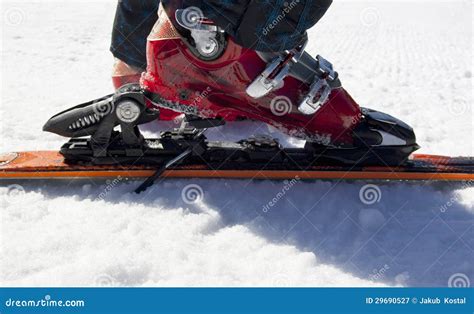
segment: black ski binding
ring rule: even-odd
[[[81,137],[90,136],[87,146],[91,153],[91,157],[100,158],[113,156],[113,151],[123,147],[123,157],[141,157],[147,149],[145,140],[138,129],[138,125],[156,120],[159,116],[159,110],[146,107],[144,97],[139,85],[132,84],[125,86],[115,93],[93,101],[82,104],[62,112],[54,116],[44,125],[43,130],[71,138],[73,139],[60,150],[67,158],[69,150],[84,149],[84,140],[76,140]],[[113,130],[120,125],[121,132]]]
[[[203,134],[208,128],[219,126],[225,123],[222,119],[202,119],[198,117],[187,115],[179,129],[163,132],[159,139],[145,139],[140,132],[138,125],[150,122],[159,118],[159,110],[147,107],[142,89],[136,84],[131,84],[120,88],[116,93],[77,106],[53,116],[44,126],[43,130],[71,138],[69,142],[63,145],[60,152],[65,158],[66,162],[75,163],[83,163],[123,165],[146,164],[159,166],[157,172],[143,183],[136,191],[138,193],[143,191],[148,187],[167,169],[177,165],[192,156],[199,156],[207,151],[207,142]],[[120,131],[114,129],[120,126]]]

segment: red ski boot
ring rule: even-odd
[[[141,83],[147,97],[160,107],[208,118],[222,118],[229,121],[241,117],[263,121],[284,131],[289,135],[305,139],[318,150],[320,146],[338,147],[351,155],[354,149],[365,151],[369,148],[385,152],[392,150],[398,152],[394,160],[403,159],[418,147],[412,129],[402,122],[388,115],[359,107],[343,87],[331,63],[319,56],[314,59],[304,51],[304,46],[280,53],[263,53],[243,48],[237,44],[221,29],[205,18],[189,21],[187,9],[160,8],[158,21],[148,39],[147,57],[148,63],[147,71],[142,77]],[[379,157],[373,155],[370,159],[376,162]],[[347,156],[348,161],[352,160],[352,156]],[[354,159],[361,156],[355,153]]]
[[[143,75],[141,83],[149,95],[159,106],[204,117],[220,117],[226,120],[233,120],[240,117],[263,121],[283,130],[290,135],[303,138],[326,145],[333,144],[353,144],[352,132],[363,117],[360,108],[342,87],[337,76],[330,63],[319,56],[316,61],[304,52],[304,46],[279,54],[264,54],[241,47],[210,21],[204,19],[193,24],[186,20],[186,9],[167,13],[161,8],[158,21],[148,39],[147,57],[148,65],[147,72]]]

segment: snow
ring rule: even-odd
[[[157,184],[143,195],[130,193],[138,183],[119,178],[111,181],[69,182],[17,182],[0,185],[1,286],[324,286],[447,286],[451,275],[462,272],[473,280],[473,238],[474,190],[471,184],[384,183],[373,186],[365,182],[258,182],[223,180],[169,180]],[[361,104],[401,117],[415,128],[423,152],[454,155],[472,155],[472,3],[468,1],[428,2],[336,1],[324,19],[310,33],[309,52],[323,55],[334,63],[345,86]],[[51,115],[72,105],[104,95],[112,90],[110,79],[112,60],[108,48],[115,1],[26,1],[2,2],[2,72],[0,117],[2,137],[0,152],[58,148],[65,139],[41,132],[42,125]],[[210,132],[212,137],[238,139],[248,134],[276,132],[260,124],[246,122]],[[146,128],[149,135],[159,128],[155,125]],[[375,198],[365,198],[368,188]]]

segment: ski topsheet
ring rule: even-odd
[[[218,168],[210,164],[202,163],[178,165],[161,173],[161,178],[220,178],[243,179],[268,179],[279,180],[297,178],[304,180],[316,180],[320,179],[337,180],[400,180],[455,181],[467,181],[474,180],[474,159],[469,157],[449,157],[429,155],[413,155],[410,160],[400,167],[379,166],[375,167],[316,165],[302,169],[270,169],[264,164],[247,167],[241,164],[220,164]],[[60,153],[56,151],[36,151],[4,154],[0,156],[0,180],[11,179],[79,179],[93,178],[104,179],[120,177],[141,179],[153,176],[156,172],[158,166],[146,165],[116,165],[68,164]]]

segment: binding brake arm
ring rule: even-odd
[[[220,126],[226,123],[220,119],[200,119],[197,117],[187,115],[178,131],[177,135],[183,134],[187,130],[186,126],[189,125],[195,130],[200,129],[193,136],[191,141],[187,142],[190,145],[184,151],[174,158],[170,160],[156,171],[153,175],[146,179],[135,191],[135,193],[139,194],[147,189],[154,184],[157,179],[167,170],[184,162],[189,157],[202,155],[206,150],[206,144],[204,134],[208,128]]]

